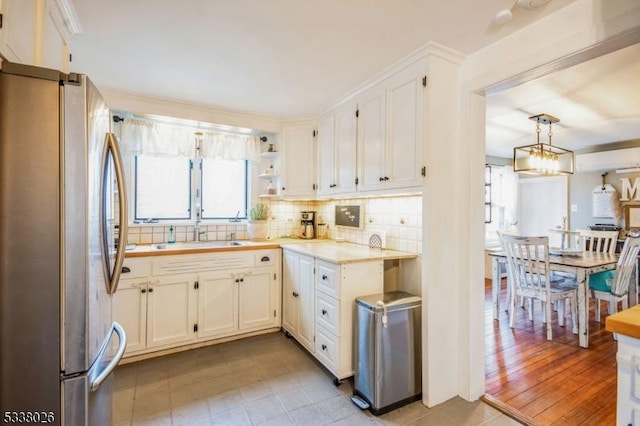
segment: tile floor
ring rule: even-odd
[[[378,417],[357,408],[350,400],[352,393],[352,381],[346,380],[337,388],[328,373],[291,339],[287,339],[282,332],[259,336],[120,366],[115,372],[114,385],[113,421],[115,426],[130,425],[176,426],[199,425],[360,425],[516,425],[520,424],[481,401],[470,403],[459,398],[455,398],[430,410],[419,401]]]

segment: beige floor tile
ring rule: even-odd
[[[222,393],[211,396],[208,399],[209,411],[212,416],[226,411],[240,407],[244,407],[243,404],[244,400],[239,390],[234,389]]]
[[[280,333],[274,333],[243,340],[147,360],[118,367],[114,377],[113,411],[114,425],[121,426],[130,424],[188,426],[208,425],[284,425],[293,424],[309,426],[331,424],[355,426],[362,425],[426,426],[469,425],[510,426],[519,424],[482,402],[469,403],[460,398],[455,398],[431,409],[417,402],[377,417],[366,411],[359,410],[349,401],[353,391],[352,381],[346,380],[337,388],[332,382],[332,377],[297,344]]]
[[[172,416],[173,424],[188,424],[205,419],[209,421],[210,415],[208,404],[206,400],[200,400],[182,404],[180,406],[172,407]]]
[[[245,407],[253,424],[259,424],[276,417],[286,414],[285,410],[278,400],[274,395],[271,395],[260,399],[244,403]]]
[[[164,414],[151,415],[147,416],[133,419],[132,424],[134,426],[172,426],[172,422],[171,415],[168,413]]]
[[[230,426],[251,426],[252,424],[249,418],[249,416],[245,408],[241,406],[212,416],[211,415],[210,422],[211,425]]]
[[[313,402],[304,390],[300,388],[297,388],[277,393],[276,396],[281,403],[285,410],[288,412],[298,409],[298,408],[312,404]]]
[[[285,414],[280,416],[267,420],[264,422],[257,424],[260,426],[280,426],[293,425],[292,421],[287,414]]]
[[[318,409],[312,405],[308,405],[295,410],[288,413],[291,419],[295,425],[306,426],[320,426],[327,425],[333,422],[327,417]]]
[[[321,411],[333,422],[335,422],[347,417],[355,415],[361,415],[361,410],[355,406],[351,400],[342,395],[338,395],[338,396],[317,402],[315,406]]]
[[[273,393],[267,382],[260,381],[255,383],[239,388],[240,393],[241,392],[243,400],[247,402],[254,401],[272,395]]]
[[[465,401],[462,398],[456,397],[433,409],[450,419],[454,424],[462,426],[466,425],[470,426],[482,424],[501,415],[499,411],[492,407],[480,401],[472,402]]]
[[[149,394],[141,398],[137,398],[134,400],[133,413],[133,420],[156,416],[162,417],[170,414],[170,410],[171,410],[169,394]]]

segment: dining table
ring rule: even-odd
[[[576,276],[578,285],[577,298],[579,341],[580,347],[587,348],[589,344],[589,284],[589,276],[593,273],[615,269],[619,254],[595,252],[583,252],[579,254],[565,255],[549,254],[549,264],[552,271],[569,273]],[[502,271],[501,265],[507,265],[506,252],[500,250],[487,253],[492,257],[492,288],[493,318],[497,321],[499,312]],[[629,285],[629,306],[637,305],[637,275],[634,270],[631,279],[635,285]]]

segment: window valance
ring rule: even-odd
[[[128,119],[122,124],[121,141],[124,152],[129,155],[147,155],[159,157],[173,157],[180,156],[194,158],[198,140],[201,140],[201,157],[231,160],[247,160],[256,164],[260,162],[260,153],[259,140],[257,136],[230,133],[206,130],[197,130],[191,127],[174,125],[133,119]],[[201,136],[195,133],[199,132]]]

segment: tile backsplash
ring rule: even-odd
[[[386,235],[386,248],[420,253],[422,233],[421,217],[422,213],[422,196],[406,196],[320,201],[289,201],[270,199],[260,200],[271,206],[272,216],[270,223],[270,238],[300,236],[300,211],[317,211],[317,222],[326,224],[326,238],[332,239],[342,236],[346,241],[367,245],[372,231]],[[170,226],[143,225],[145,226],[130,226],[127,242],[141,244],[162,243],[167,241]],[[207,232],[203,239],[208,240],[230,240],[233,232],[236,239],[247,239],[246,224],[221,223],[201,225],[201,230]],[[364,216],[363,229],[353,229],[335,226],[335,205],[361,205]],[[176,242],[193,241],[194,226],[174,226]]]

